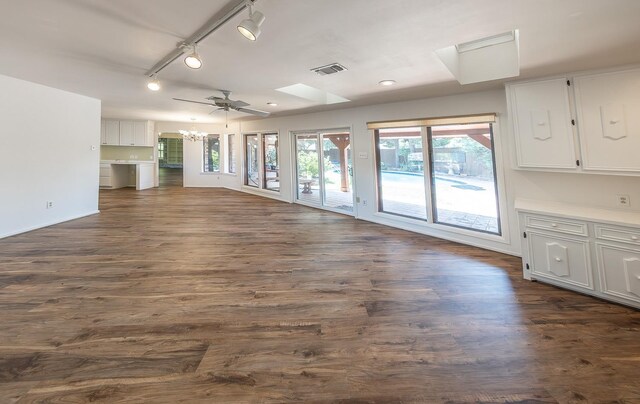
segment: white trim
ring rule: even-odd
[[[399,221],[395,215],[383,214],[379,212],[369,219],[360,218],[360,220],[368,221],[379,224],[412,232],[471,246],[489,250],[517,257],[521,257],[521,255],[510,250],[493,245],[478,242],[483,240],[497,242],[508,245],[508,242],[497,239],[500,236],[493,236],[483,233],[473,232],[474,234],[468,236],[478,240],[469,240],[465,238],[455,237],[458,235],[467,236],[460,231],[464,229],[459,229],[448,226],[436,225],[425,226],[426,222],[417,220],[414,221],[422,223],[412,223],[410,218],[401,218],[405,220]],[[406,222],[406,224],[422,224],[422,226],[403,226],[401,222]],[[393,220],[389,220],[388,216],[394,216]],[[446,227],[446,229],[441,229],[438,227]]]
[[[44,228],[55,225],[89,216],[100,213],[99,209],[90,212],[61,219],[59,219],[39,225],[27,227],[18,231],[7,233],[3,235],[0,235],[0,239],[13,236],[24,233]]]

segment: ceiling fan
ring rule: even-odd
[[[196,101],[178,98],[172,98],[175,100],[206,105],[214,107],[219,107],[215,110],[222,110],[226,111],[233,110],[262,117],[266,117],[271,114],[268,112],[246,108],[245,107],[251,105],[243,101],[237,100],[231,100],[229,97],[232,91],[224,90],[219,90],[224,94],[224,98],[212,96],[205,98],[211,102]]]

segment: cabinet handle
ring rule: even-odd
[[[556,262],[561,262],[562,261],[561,258],[557,257],[555,259]]]

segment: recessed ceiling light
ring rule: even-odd
[[[267,102],[267,105],[272,106],[278,106],[278,104],[274,102]]]
[[[397,82],[394,80],[383,80],[378,83],[378,84],[384,86],[390,86],[395,84]]]

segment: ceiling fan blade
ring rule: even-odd
[[[208,102],[203,102],[190,100],[177,98],[173,98],[173,100],[176,100],[186,102],[201,104],[211,106],[216,106],[215,104]]]
[[[222,102],[227,101],[223,98],[222,98],[214,96],[211,96],[206,98],[208,100],[210,100],[214,102]]]
[[[229,104],[235,108],[239,108],[249,106],[250,104],[240,100],[235,100],[237,101],[231,101],[231,104]]]
[[[215,112],[222,110],[224,110],[224,108],[217,108],[213,110],[208,114],[210,115],[214,113]]]
[[[270,115],[270,113],[268,112],[257,110],[245,108],[239,107],[241,108],[233,108],[240,112],[242,112],[262,117],[266,117]]]

